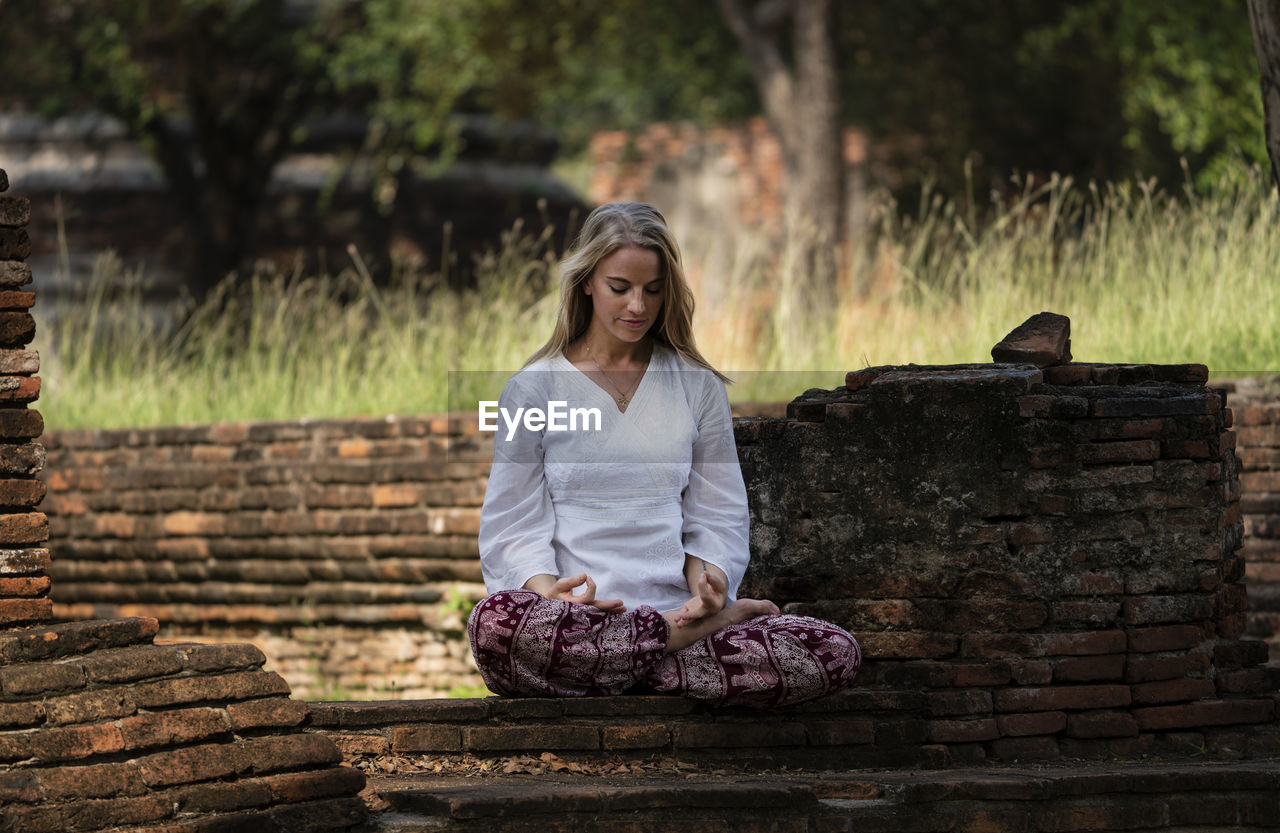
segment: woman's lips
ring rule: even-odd
[[[631,329],[642,329],[646,324],[646,322],[642,320],[638,321],[625,319],[620,319],[620,322],[625,326]]]

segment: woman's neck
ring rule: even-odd
[[[624,342],[611,338],[593,338],[589,331],[570,345],[572,352],[569,357],[571,361],[584,360],[593,360],[602,366],[611,367],[643,366],[648,363],[654,348],[653,340],[647,336],[636,342]]]

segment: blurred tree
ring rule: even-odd
[[[300,122],[330,91],[328,66],[343,24],[349,18],[350,4],[326,0],[304,5],[284,0],[48,0],[0,6],[1,27],[10,41],[0,53],[0,71],[7,77],[24,79],[21,96],[48,115],[88,107],[117,117],[154,157],[180,205],[191,236],[191,289],[200,296],[241,263],[274,167],[297,140]]]
[[[748,58],[764,110],[781,144],[785,174],[784,217],[789,255],[800,258],[783,275],[805,276],[817,291],[833,287],[837,264],[828,255],[844,237],[844,172],[839,75],[833,36],[833,10],[830,0],[765,0],[745,7],[739,0],[717,0],[718,8]]]
[[[1261,78],[1261,86],[1265,115],[1265,137],[1273,175],[1276,182],[1280,187],[1280,0],[1248,0],[1251,24]]]
[[[1020,55],[1024,64],[1045,60],[1083,33],[1093,45],[1092,58],[1117,70],[1110,82],[1118,92],[1124,129],[1121,139],[1130,170],[1170,179],[1178,175],[1179,162],[1184,158],[1202,185],[1231,175],[1242,155],[1253,162],[1266,160],[1262,114],[1245,0],[1169,0],[1117,3],[1106,0],[1078,0],[1066,6],[1059,21],[1028,33]]]

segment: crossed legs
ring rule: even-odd
[[[618,694],[638,686],[716,704],[774,708],[792,705],[827,695],[851,683],[861,663],[861,650],[853,637],[835,625],[808,617],[786,614],[761,615],[724,628],[681,649],[665,653],[671,627],[658,611],[646,606],[624,613],[606,613],[590,606],[548,599],[533,591],[517,590],[492,594],[475,607],[467,624],[473,655],[489,689],[508,696],[577,696]]]

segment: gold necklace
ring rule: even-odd
[[[630,400],[627,393],[623,392],[607,371],[603,368],[595,358],[589,345],[584,345],[589,357],[600,372],[604,375],[619,394],[615,399],[620,409],[625,412]]]

